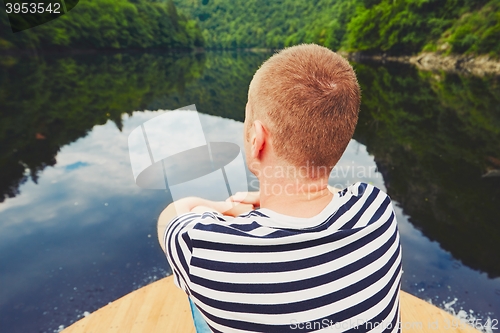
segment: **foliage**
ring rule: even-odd
[[[340,46],[345,32],[345,28],[350,17],[354,13],[358,0],[321,0],[309,1],[287,0],[274,1],[254,0],[175,0],[177,6],[185,12],[197,19],[203,32],[207,46],[218,48],[279,48],[300,43],[318,43],[337,50]]]
[[[304,43],[316,43],[335,50],[342,49],[353,52],[400,54],[414,54],[424,50],[443,51],[457,53],[489,54],[496,56],[500,51],[500,0],[349,0],[318,0],[310,1],[288,0],[270,1],[257,0],[84,0],[66,15],[38,27],[15,34],[10,33],[6,13],[0,14],[0,49],[19,48],[40,48],[63,47],[105,49],[164,47],[197,47],[205,45],[212,48],[232,49],[237,48],[279,48]],[[178,12],[173,2],[195,20],[190,20]]]
[[[423,50],[442,50],[451,44],[451,52],[460,53],[466,52],[498,54],[500,46],[500,15],[499,0],[416,0],[318,0],[310,1],[288,0],[273,1],[257,0],[174,0],[179,8],[188,13],[197,20],[203,32],[207,46],[214,48],[277,48],[304,43],[316,43],[336,50],[341,48],[351,52],[384,53],[396,55],[417,53]]]
[[[498,54],[500,47],[498,43],[500,36],[500,0],[493,0],[488,3],[484,0],[477,1],[465,0],[384,0],[380,1],[365,1],[357,10],[348,25],[345,44],[348,51],[364,51],[370,53],[414,54],[424,50],[447,50],[456,53],[490,53]]]
[[[369,6],[360,6],[348,26],[347,44],[349,50],[375,52],[386,52],[394,54],[410,54],[419,52],[427,44],[434,44],[446,29],[464,13],[480,7],[485,1],[459,0],[383,0]]]
[[[500,54],[500,0],[492,0],[478,11],[471,13],[464,14],[459,20],[455,21],[451,28],[443,34],[443,42],[451,45],[450,51],[454,53],[468,53],[481,54],[492,53],[494,56]]]
[[[36,27],[15,34],[11,32],[7,16],[4,11],[0,15],[0,48],[15,48],[20,49],[33,48],[44,49],[58,47],[67,47],[83,49],[89,48],[94,49],[150,48],[155,47],[188,48],[203,46],[203,39],[195,21],[189,20],[177,11],[171,0],[164,2],[157,2],[149,0],[86,0],[80,2],[75,8],[59,18]]]

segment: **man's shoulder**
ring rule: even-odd
[[[360,197],[372,194],[376,195],[375,194],[383,196],[390,197],[386,193],[379,188],[371,184],[363,182],[357,182],[340,191],[339,194],[341,197],[347,195],[351,196]]]
[[[342,200],[342,205],[337,212],[339,219],[349,219],[341,229],[361,227],[372,225],[376,222],[380,225],[388,221],[396,223],[392,202],[389,195],[374,185],[362,182],[358,182],[350,186],[339,192],[339,195]]]

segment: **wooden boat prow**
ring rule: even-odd
[[[196,333],[192,319],[188,299],[185,293],[174,285],[172,275],[137,290],[107,305],[75,323],[62,331],[64,333],[167,333],[171,332],[178,333]],[[479,331],[462,323],[456,318],[439,308],[405,292],[401,291],[400,298],[402,332],[435,333],[439,332],[456,333],[479,333]]]

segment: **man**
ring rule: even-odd
[[[353,69],[345,59],[326,48],[315,45],[300,45],[283,50],[267,60],[255,74],[249,88],[244,127],[244,142],[247,165],[260,181],[260,193],[238,193],[226,202],[213,202],[199,198],[184,198],[168,206],[160,216],[158,225],[159,237],[175,276],[176,284],[185,291],[213,332],[263,332],[316,331],[399,332],[399,292],[401,272],[401,252],[395,216],[389,196],[371,185],[357,183],[341,191],[328,188],[329,174],[342,155],[354,132],[360,104],[360,89]]]

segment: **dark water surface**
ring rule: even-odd
[[[196,103],[209,136],[220,141],[240,142],[247,88],[254,72],[269,53],[207,53],[203,54],[129,54],[34,58],[0,58],[0,264],[0,332],[54,332],[115,299],[170,273],[170,269],[157,243],[155,226],[157,216],[172,198],[163,191],[141,189],[135,185],[128,156],[127,137],[134,128],[165,111],[143,110],[170,110]],[[361,180],[372,183],[388,192],[395,202],[403,247],[403,289],[463,317],[476,318],[479,323],[500,318],[500,79],[419,72],[411,67],[400,65],[355,64],[363,95],[363,106],[355,136],[330,179],[331,185],[342,186]]]

